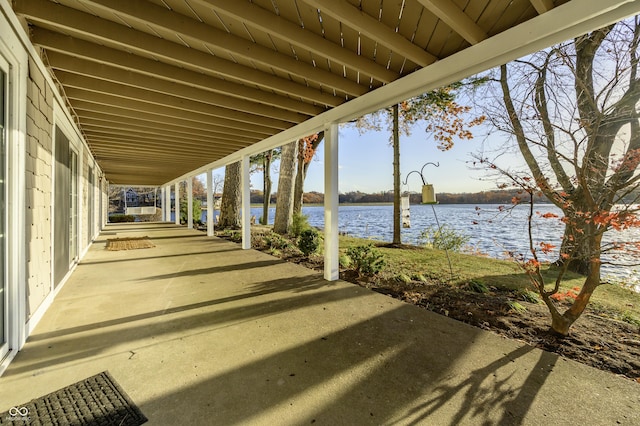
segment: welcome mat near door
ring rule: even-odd
[[[7,412],[0,414],[0,425],[70,425],[113,426],[140,426],[148,420],[120,387],[107,371],[101,373],[19,406],[13,407]]]
[[[156,247],[150,240],[148,236],[143,237],[139,237],[107,239],[106,249],[112,251],[125,250],[142,249]]]

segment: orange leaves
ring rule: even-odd
[[[314,134],[309,136],[299,139],[298,144],[299,142],[299,149],[301,153],[304,163],[307,164],[310,162],[315,154],[317,146],[313,143],[318,140],[319,134]]]
[[[640,218],[633,214],[628,212],[601,212],[591,217],[595,225],[606,227],[610,227],[618,231],[640,226]]]
[[[534,259],[528,259],[522,266],[524,270],[528,273],[535,273],[539,271],[541,264],[538,260]]]
[[[559,216],[553,213],[549,212],[542,214],[539,216],[546,219],[553,218],[558,218]]]
[[[543,253],[547,254],[551,253],[556,246],[554,245],[542,242],[539,243],[540,249]]]
[[[575,300],[578,296],[578,294],[581,290],[580,287],[575,286],[571,289],[566,291],[567,292],[559,292],[555,293],[550,296],[553,299],[557,301],[563,301],[568,298]]]
[[[465,139],[472,139],[473,135],[469,128],[479,125],[486,120],[486,116],[482,115],[466,122],[464,115],[470,111],[472,107],[459,105],[454,100],[450,100],[443,103],[434,105],[428,105],[426,110],[423,113],[428,122],[426,129],[427,132],[432,134],[434,138],[438,143],[438,150],[446,151],[452,148],[454,144],[454,138]]]

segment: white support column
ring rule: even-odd
[[[162,187],[161,190],[161,207],[162,205],[161,214],[161,220],[164,221],[166,220],[166,187]]]
[[[165,188],[164,208],[165,206],[164,215],[164,221],[169,222],[170,222],[171,204],[171,187],[172,186],[168,185]]]
[[[192,189],[193,182],[193,177],[189,177],[187,181],[187,225],[188,229],[193,229],[193,187]]]
[[[213,181],[213,169],[206,171],[206,177],[207,181],[206,185],[207,189],[207,236],[214,236],[214,222],[215,210],[214,206]]]
[[[174,221],[176,225],[180,225],[180,197],[179,182],[176,182],[175,185],[174,208],[175,216],[174,218],[176,220]]]
[[[338,123],[330,123],[325,130],[324,149],[324,210],[325,216],[324,223],[324,239],[325,243],[324,252],[324,278],[329,281],[336,281],[339,277],[339,251],[338,228],[338,206],[339,202],[338,179]]]
[[[250,206],[250,156],[243,156],[241,162],[241,196],[242,203],[241,207],[242,211],[242,249],[251,249]]]

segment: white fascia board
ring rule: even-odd
[[[244,156],[250,156],[320,131],[329,123],[342,123],[445,85],[452,83],[538,51],[631,16],[640,12],[640,0],[573,0],[545,13],[404,77],[371,92],[345,103],[282,132],[236,152],[222,159],[203,166],[168,183],[170,184],[240,160]]]

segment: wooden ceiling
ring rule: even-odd
[[[565,0],[144,0],[16,0],[13,7],[58,83],[97,162],[113,184],[161,185],[198,168],[218,160],[392,82],[568,2]]]

